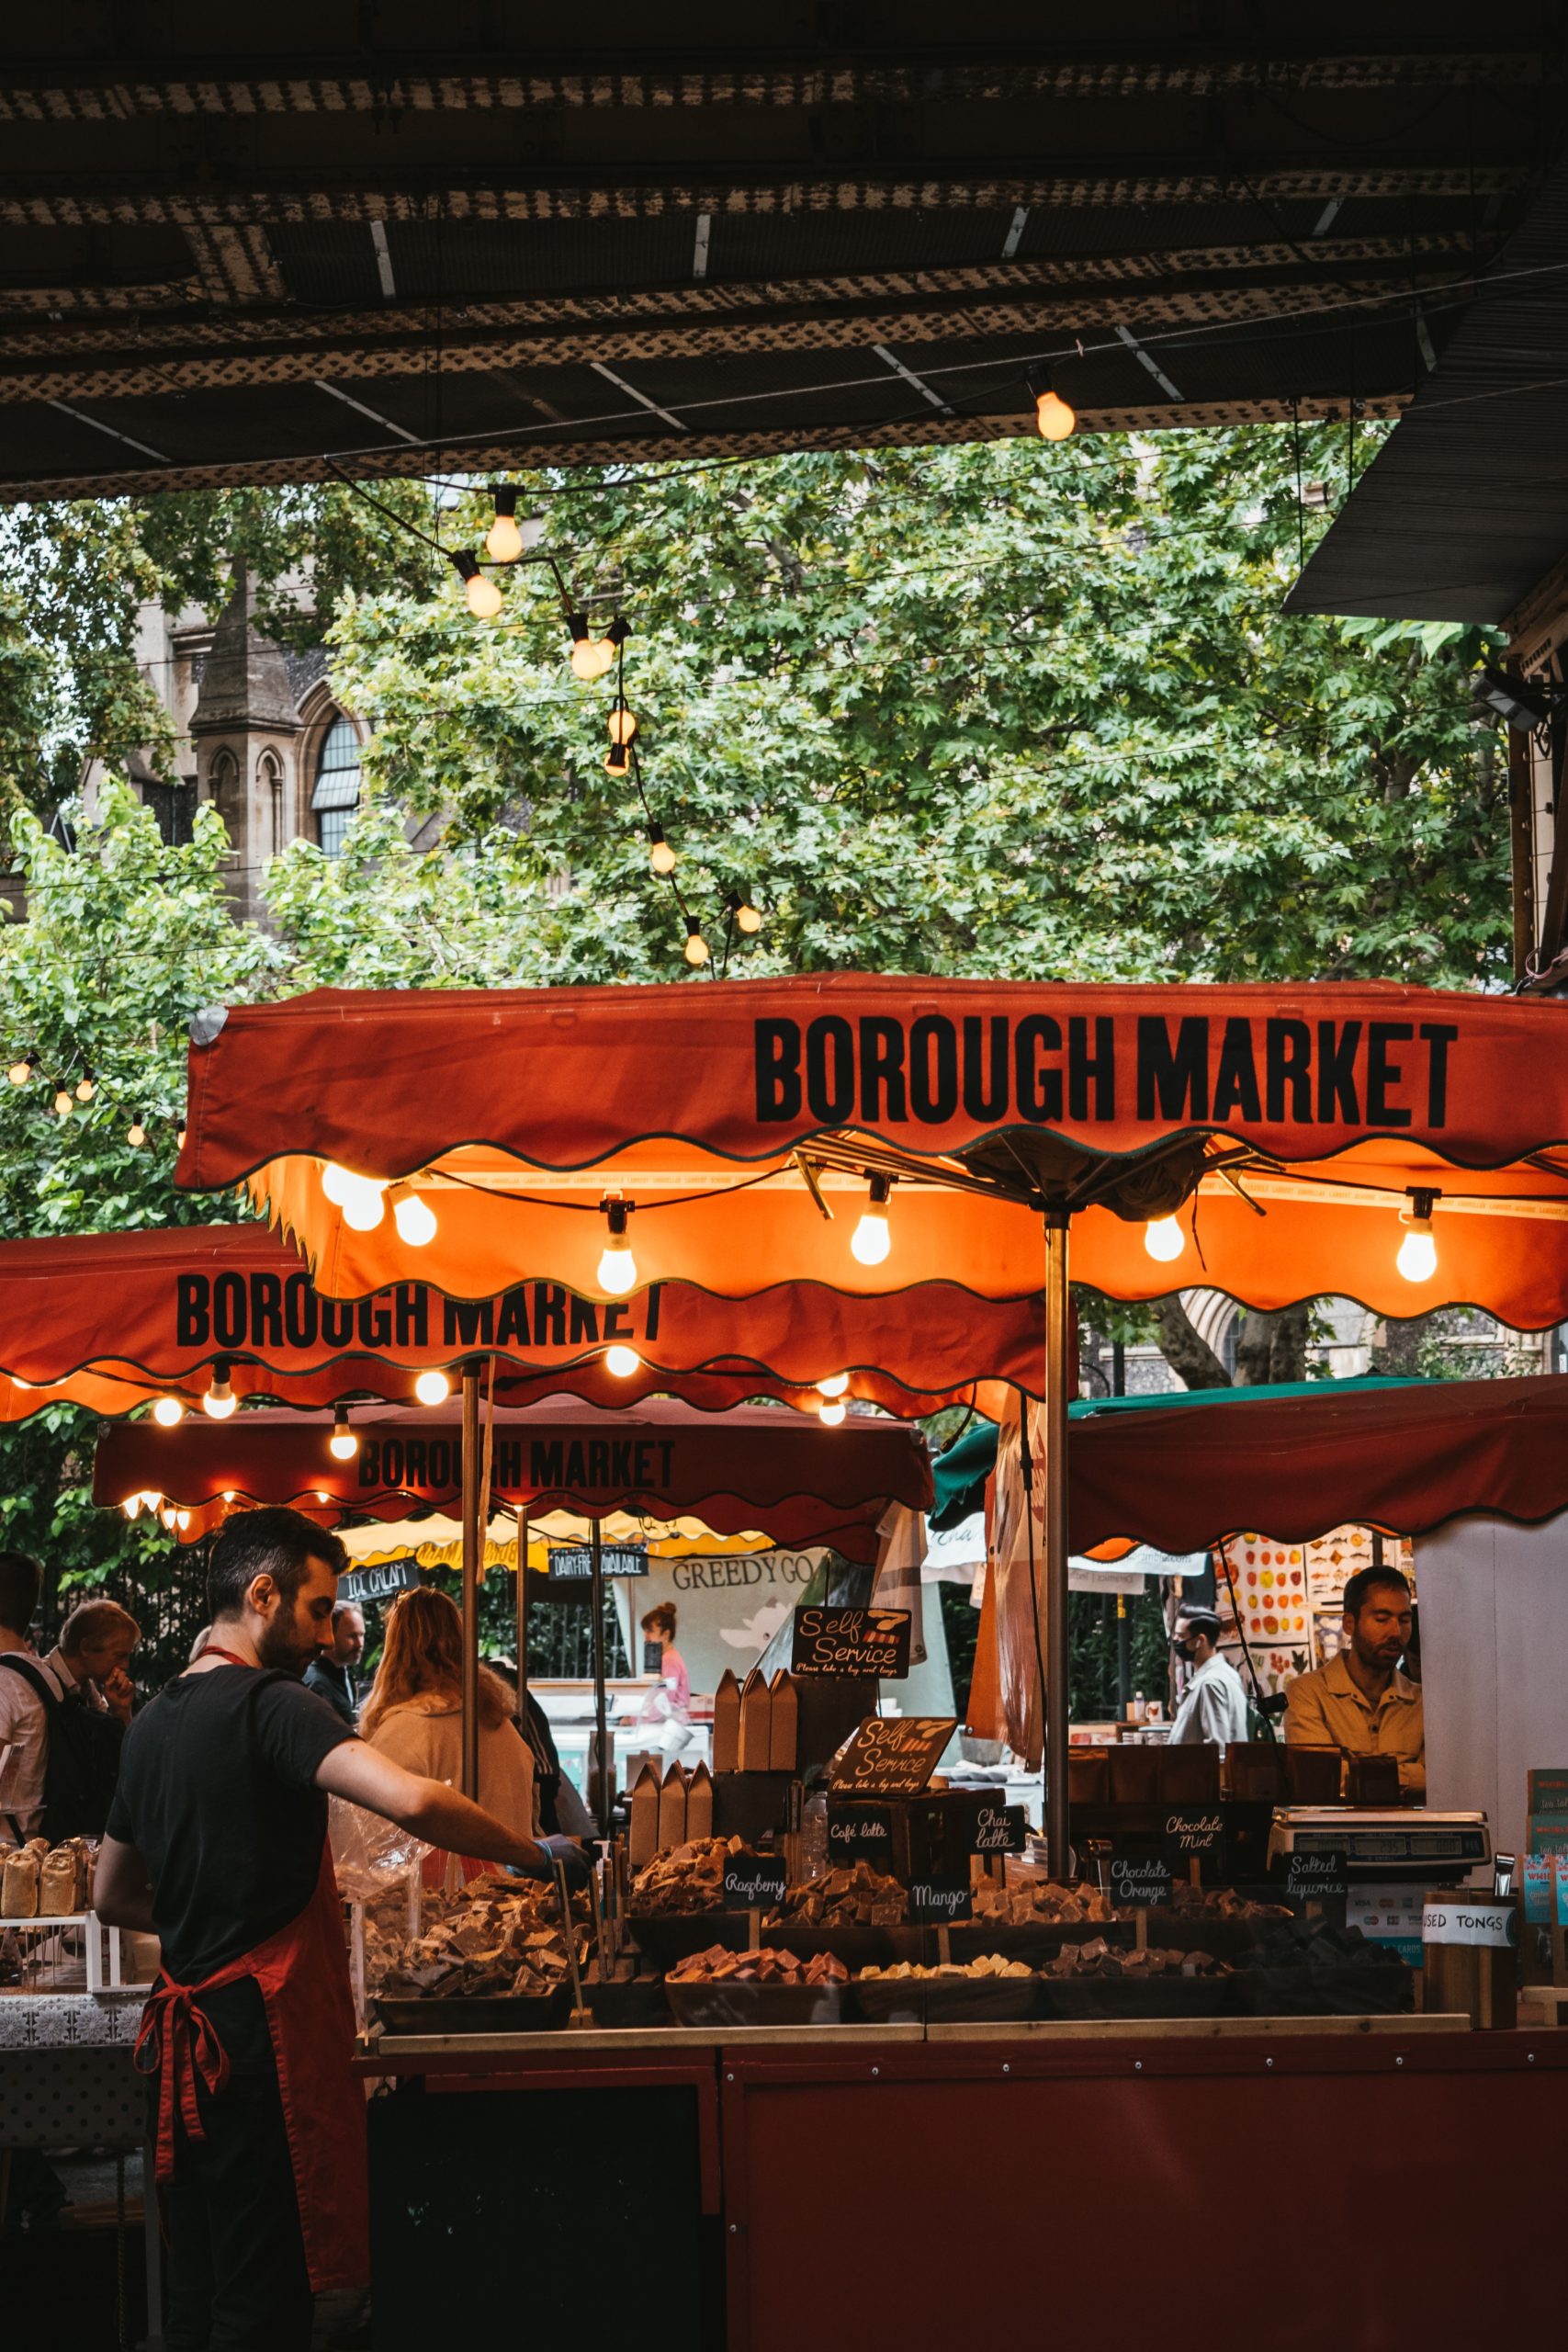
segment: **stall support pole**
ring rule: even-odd
[[[462,1612],[463,1618],[461,1792],[477,1802],[479,1791],[479,1600],[480,1524],[479,1372],[477,1364],[468,1363],[462,1373]]]
[[[1068,1267],[1069,1222],[1066,1211],[1050,1210],[1045,1218],[1045,1392],[1043,1409],[1045,1442],[1044,1543],[1046,1683],[1044,1743],[1044,1815],[1050,1875],[1058,1882],[1067,1878],[1069,1844],[1068,1758],[1071,1707],[1068,1605],[1067,1450],[1068,1405],[1077,1382],[1069,1382],[1070,1298]]]
[[[527,1505],[519,1505],[516,1513],[517,1575],[515,1597],[518,1716],[520,1729],[525,1726],[528,1677],[527,1611],[526,1583],[528,1567],[529,1514]]]
[[[592,1654],[595,1709],[595,1741],[598,1769],[592,1791],[600,1838],[608,1839],[610,1831],[613,1772],[607,1748],[607,1708],[604,1645],[602,1541],[600,1521],[595,1518],[592,1522],[591,1549],[592,1630]]]

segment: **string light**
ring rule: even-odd
[[[638,730],[638,720],[621,697],[609,713],[608,729],[611,743],[623,746],[629,745]]]
[[[1150,1258],[1161,1263],[1173,1261],[1183,1254],[1186,1243],[1179,1223],[1173,1215],[1150,1221],[1145,1225],[1145,1246]]]
[[[613,775],[624,775],[630,770],[631,759],[629,746],[623,742],[613,742],[604,761],[605,771]]]
[[[29,1392],[33,1389],[34,1385],[19,1376],[13,1374],[10,1376],[13,1387],[19,1391]]]
[[[423,1247],[433,1240],[437,1230],[437,1219],[425,1199],[412,1188],[402,1187],[393,1192],[393,1212],[395,1227],[400,1239],[412,1248]]]
[[[336,1408],[333,1431],[329,1440],[329,1449],[334,1458],[344,1461],[352,1460],[359,1451],[360,1440],[350,1424],[346,1408],[340,1404]]]
[[[846,1419],[847,1408],[843,1401],[823,1400],[818,1408],[818,1417],[823,1423],[829,1426],[839,1426]]]
[[[649,825],[649,864],[651,872],[660,878],[667,877],[674,872],[677,863],[677,854],[668,842],[661,826],[656,821]]]
[[[635,1287],[637,1280],[637,1263],[626,1237],[627,1217],[636,1204],[621,1199],[609,1199],[600,1204],[608,1221],[608,1237],[598,1263],[597,1279],[601,1289],[615,1296],[628,1295]]]
[[[502,593],[497,583],[484,575],[477,560],[469,550],[461,549],[452,552],[451,561],[464,583],[466,600],[469,612],[478,619],[492,619],[502,611],[503,601]]]
[[[492,490],[494,518],[485,539],[486,553],[496,562],[511,564],[523,554],[524,544],[521,531],[515,520],[517,492],[515,485],[495,484]]]
[[[829,1400],[843,1396],[849,1387],[849,1375],[844,1372],[819,1380],[815,1384],[820,1395]]]
[[[1397,1269],[1405,1280],[1415,1284],[1430,1279],[1438,1269],[1438,1252],[1432,1228],[1432,1209],[1438,1193],[1431,1190],[1412,1189],[1409,1193],[1411,1207],[1400,1213],[1400,1222],[1406,1229],[1396,1257]]]
[[[853,1256],[862,1265],[872,1266],[884,1262],[889,1255],[891,1244],[886,1205],[890,1196],[891,1180],[884,1174],[873,1174],[869,1181],[869,1202],[852,1237],[851,1247]]]
[[[450,1384],[446,1374],[438,1369],[420,1373],[414,1384],[414,1391],[417,1401],[425,1406],[434,1406],[444,1402],[450,1393]]]
[[[30,1056],[23,1056],[9,1066],[6,1073],[9,1083],[14,1087],[21,1088],[29,1081],[33,1074],[34,1065]]]
[[[1028,379],[1028,389],[1035,402],[1038,429],[1043,438],[1052,443],[1061,442],[1071,435],[1077,424],[1077,412],[1055,391],[1049,373],[1036,372]]]
[[[73,1099],[70,1091],[62,1087],[59,1087],[55,1092],[52,1107],[57,1116],[63,1119],[71,1115],[73,1105]]]
[[[139,1490],[123,1498],[120,1508],[126,1519],[132,1521],[138,1517],[142,1506],[142,1495]]]
[[[738,894],[735,908],[735,917],[737,927],[741,933],[750,936],[759,933],[762,925],[762,915],[746,893]]]
[[[145,1127],[140,1115],[135,1115],[126,1134],[126,1141],[132,1148],[139,1148],[146,1143],[147,1137]]]
[[[85,1074],[78,1081],[74,1090],[76,1100],[84,1104],[93,1100],[96,1091],[96,1082],[90,1072]]]
[[[322,1170],[322,1189],[326,1198],[342,1211],[345,1223],[355,1231],[373,1231],[382,1223],[385,1212],[383,1195],[388,1188],[385,1181],[368,1178],[328,1161]]]
[[[231,1368],[228,1361],[220,1359],[214,1362],[211,1383],[202,1400],[203,1411],[213,1419],[226,1419],[233,1414],[237,1407],[231,1382]]]
[[[595,638],[591,635],[587,615],[581,613],[568,614],[568,627],[572,641],[570,665],[574,674],[583,683],[591,683],[604,674],[614,665],[616,656],[616,646],[610,637]]]
[[[710,960],[710,949],[702,933],[700,921],[696,916],[689,914],[685,918],[686,939],[683,953],[685,961],[694,967],[700,967]]]
[[[642,1360],[636,1351],[625,1345],[613,1345],[607,1349],[604,1359],[606,1369],[615,1377],[619,1379],[631,1378],[640,1368]]]
[[[152,1407],[152,1418],[160,1426],[170,1428],[178,1425],[185,1416],[185,1407],[181,1399],[171,1395],[165,1395],[157,1398]]]

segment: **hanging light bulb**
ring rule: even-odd
[[[174,1515],[175,1522],[179,1532],[184,1533],[188,1530],[191,1522],[191,1512],[185,1508],[175,1511]]]
[[[466,600],[469,612],[478,619],[492,619],[501,612],[503,601],[502,594],[498,584],[485,576],[477,560],[469,550],[461,549],[452,552],[451,561],[464,583]]]
[[[575,613],[568,616],[568,624],[572,641],[570,663],[574,674],[583,683],[590,683],[604,675],[615,662],[617,641],[611,633],[600,639],[592,636],[586,614]]]
[[[139,1491],[130,1495],[123,1499],[120,1507],[126,1519],[133,1521],[141,1512],[143,1499],[142,1494]]]
[[[666,877],[674,872],[677,862],[677,854],[667,841],[661,826],[656,822],[650,822],[649,829],[650,871],[657,876]]]
[[[823,1423],[829,1426],[838,1426],[845,1420],[848,1407],[842,1400],[824,1400],[818,1408],[818,1417]]]
[[[1432,1208],[1438,1194],[1432,1191],[1412,1190],[1409,1195],[1411,1207],[1400,1213],[1400,1222],[1406,1229],[1396,1257],[1397,1269],[1404,1279],[1414,1283],[1429,1280],[1437,1271],[1438,1254],[1432,1226]]]
[[[494,518],[485,539],[486,551],[492,560],[501,563],[513,563],[522,554],[524,542],[515,516],[517,492],[515,485],[497,484],[493,486]]]
[[[438,1369],[420,1373],[414,1384],[414,1391],[417,1401],[425,1406],[434,1406],[443,1402],[450,1394],[450,1384],[446,1374]]]
[[[415,1248],[426,1246],[434,1237],[437,1230],[437,1219],[423,1194],[404,1186],[393,1193],[393,1216],[398,1236],[406,1245]]]
[[[132,1148],[141,1148],[147,1141],[146,1129],[140,1115],[134,1116],[131,1124],[126,1134],[127,1144]]]
[[[763,919],[761,913],[744,892],[739,897],[736,909],[736,921],[738,931],[746,935],[753,935],[760,932]]]
[[[630,771],[630,753],[626,743],[613,742],[605,757],[604,765],[606,773],[615,776],[623,776]]]
[[[1055,392],[1049,372],[1037,372],[1029,378],[1029,391],[1035,403],[1038,428],[1043,437],[1053,443],[1062,442],[1071,435],[1077,424],[1076,411]]]
[[[76,1101],[85,1103],[92,1100],[96,1091],[96,1081],[90,1073],[85,1073],[74,1088]]]
[[[597,1280],[601,1288],[614,1296],[626,1295],[635,1288],[637,1279],[637,1266],[626,1238],[627,1218],[635,1204],[614,1198],[601,1204],[608,1221],[608,1234],[604,1249],[598,1262]]]
[[[18,1088],[28,1084],[33,1074],[33,1065],[30,1056],[24,1056],[9,1065],[6,1075],[10,1084]]]
[[[152,1417],[159,1425],[164,1427],[175,1427],[184,1419],[185,1406],[179,1398],[171,1395],[164,1395],[156,1399],[152,1408]]]
[[[227,1361],[220,1359],[214,1362],[211,1383],[202,1400],[203,1411],[214,1419],[226,1419],[235,1412],[238,1401],[233,1394],[231,1382],[231,1369]]]
[[[349,1179],[340,1205],[344,1223],[354,1231],[367,1232],[377,1229],[383,1221],[385,1214],[384,1193],[388,1188],[384,1181],[355,1176]]]
[[[1145,1246],[1149,1257],[1159,1262],[1172,1262],[1182,1255],[1186,1245],[1183,1233],[1176,1216],[1150,1220],[1145,1226]]]
[[[638,730],[638,720],[622,698],[613,707],[608,718],[608,729],[611,743],[620,746],[629,745]]]
[[[346,1408],[340,1404],[336,1408],[333,1431],[329,1440],[329,1450],[334,1458],[344,1461],[352,1460],[359,1451],[360,1440],[350,1424]]]
[[[73,1098],[67,1089],[61,1087],[55,1092],[52,1107],[57,1116],[62,1119],[70,1116],[73,1106]]]
[[[186,1126],[181,1123],[176,1128],[176,1148],[178,1151],[183,1153],[186,1141]]]
[[[849,1376],[847,1373],[840,1373],[819,1380],[815,1384],[820,1395],[826,1399],[834,1399],[843,1396],[849,1385]]]
[[[19,1391],[29,1392],[35,1385],[12,1374],[11,1380],[13,1387]]]
[[[869,1266],[883,1263],[889,1255],[891,1243],[886,1206],[890,1194],[891,1180],[885,1175],[874,1174],[870,1177],[869,1202],[852,1237],[851,1245],[852,1254],[860,1263]]]
[[[691,967],[699,967],[710,960],[710,949],[702,933],[699,919],[692,915],[685,917],[686,937],[683,952],[684,959]]]
[[[625,1345],[613,1345],[607,1349],[604,1360],[607,1371],[615,1377],[623,1379],[632,1377],[641,1366],[641,1359],[636,1351]]]

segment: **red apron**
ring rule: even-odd
[[[254,1976],[263,1994],[276,2065],[312,2291],[363,2286],[369,2278],[367,2158],[364,2096],[350,2068],[355,2027],[339,1898],[329,1849],[324,1846],[316,1891],[304,1910],[288,1925],[196,1986],[183,1986],[161,1973],[145,2010],[134,2053],[139,2070],[159,2074],[155,2176],[162,2184],[174,2178],[176,2113],[190,2139],[204,2138],[197,2099],[197,2075],[210,2094],[220,2092],[229,2078],[229,2059],[199,2002],[200,1996]]]

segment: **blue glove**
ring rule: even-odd
[[[547,1856],[560,1859],[568,1886],[571,1889],[586,1887],[592,1882],[592,1860],[578,1841],[563,1834],[552,1834],[538,1840]]]

